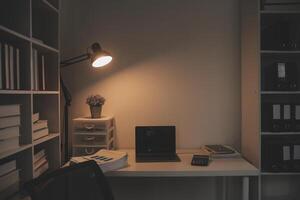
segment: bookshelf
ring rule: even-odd
[[[19,49],[19,57],[13,53],[14,58],[19,59],[19,74],[12,81],[19,82],[20,88],[14,87],[6,88],[4,79],[4,85],[0,90],[0,105],[19,104],[21,112],[20,117],[21,120],[19,141],[20,147],[0,153],[0,165],[8,162],[14,160],[16,161],[16,166],[20,171],[20,187],[26,182],[34,177],[34,160],[35,154],[44,149],[49,166],[48,171],[53,170],[60,167],[61,163],[60,108],[60,89],[59,81],[60,69],[59,30],[60,4],[59,0],[3,0],[0,4],[0,40],[1,44],[9,44],[15,49]],[[39,113],[40,120],[47,120],[47,126],[50,134],[33,141],[34,127],[32,117],[34,113]],[[35,50],[37,51],[37,56],[36,69],[33,55]],[[2,53],[0,62],[4,63],[4,56]],[[37,69],[38,73],[32,73]],[[38,87],[34,86],[38,81]],[[7,78],[5,74],[3,79]]]
[[[271,0],[243,0],[241,3],[241,31],[242,51],[241,55],[242,61],[242,153],[245,158],[260,169],[260,174],[259,179],[255,186],[258,190],[257,199],[262,200],[279,199],[299,199],[300,193],[298,186],[300,182],[300,168],[297,148],[300,143],[300,132],[298,129],[299,122],[297,118],[297,107],[300,103],[300,61],[299,57],[300,51],[300,40],[299,36],[300,26],[298,22],[300,18],[300,6],[279,5],[273,6],[274,5],[262,6],[266,3],[276,2]],[[285,1],[276,1],[281,2],[285,3]],[[296,0],[292,2],[300,2]]]

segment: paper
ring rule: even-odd
[[[280,105],[278,104],[274,104],[273,107],[273,119],[280,119]]]
[[[281,78],[285,78],[286,76],[286,64],[284,63],[278,63],[278,77]]]
[[[284,105],[284,120],[290,120],[291,118],[291,106],[289,105]]]
[[[295,118],[296,120],[300,120],[300,105],[296,105],[295,108]]]
[[[294,160],[300,160],[300,145],[294,145]]]
[[[291,159],[290,154],[290,146],[283,146],[283,160],[286,161],[290,160]]]

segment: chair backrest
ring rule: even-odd
[[[80,163],[56,170],[47,174],[41,176],[25,184],[25,188],[29,193],[32,199],[33,200],[113,200],[113,195],[111,189],[107,180],[103,173],[97,164],[93,161],[88,161],[86,162]]]

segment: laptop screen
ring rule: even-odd
[[[176,136],[175,134],[176,130],[175,126],[137,126],[135,130],[136,144],[136,154],[139,155],[145,156],[150,155],[174,155],[176,152]]]

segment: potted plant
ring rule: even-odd
[[[99,118],[101,117],[102,107],[103,103],[104,105],[105,99],[105,98],[100,95],[92,95],[87,98],[86,103],[90,106],[91,118]]]

